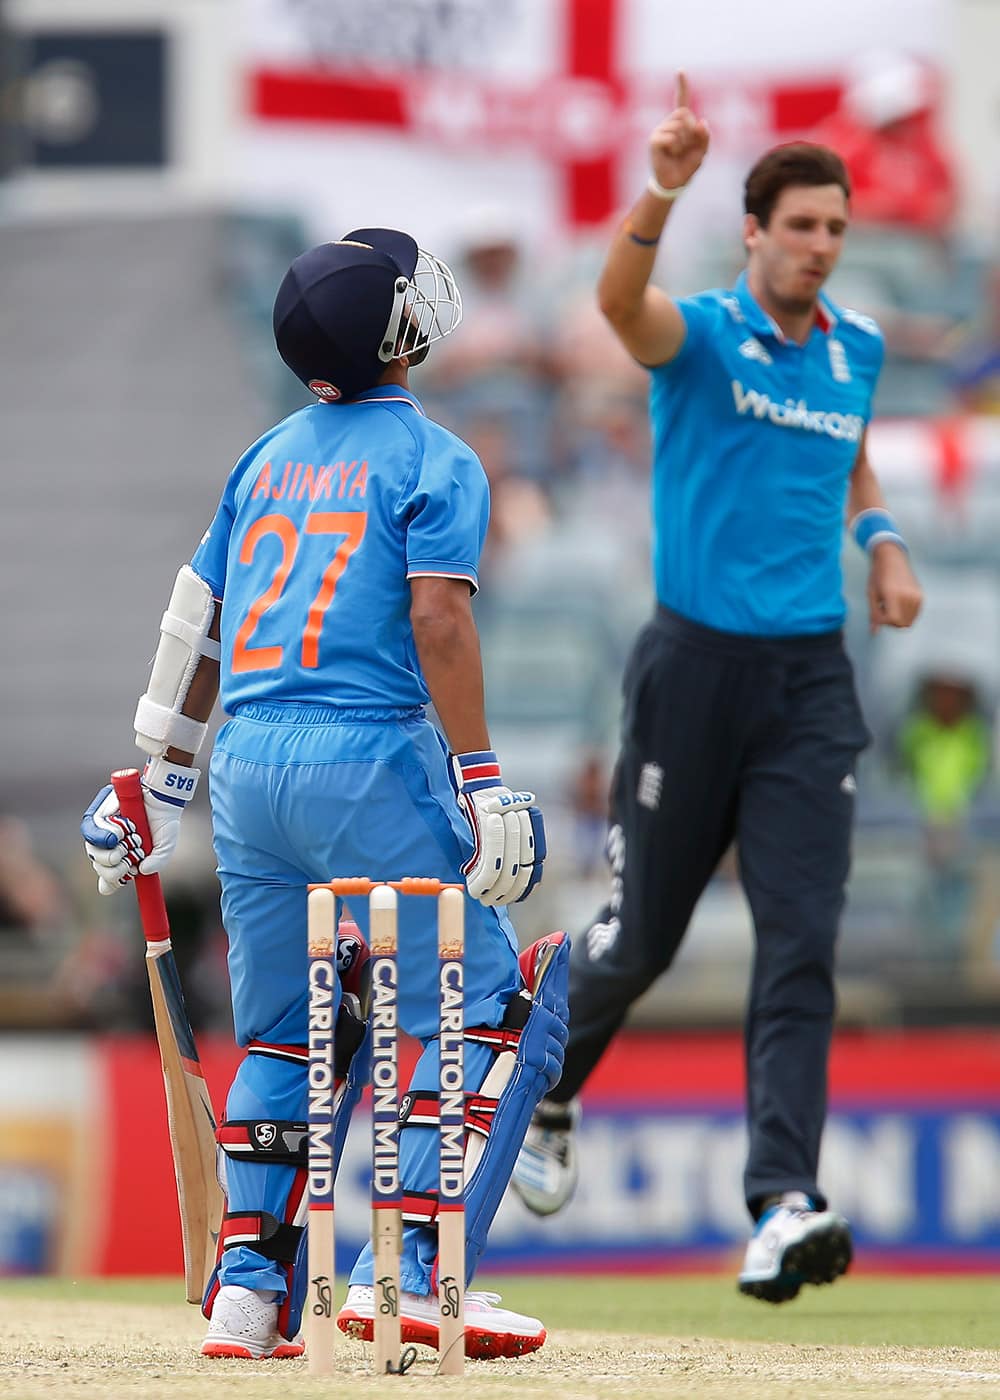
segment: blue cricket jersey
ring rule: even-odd
[[[723,631],[762,636],[793,636],[835,630],[845,618],[841,557],[848,481],[871,413],[872,398],[883,358],[882,336],[873,320],[820,299],[817,321],[804,346],[788,340],[752,296],[744,273],[733,290],[708,291],[677,302],[686,323],[685,343],[675,360],[651,369],[650,406],[653,447],[654,580],[658,602],[689,619]]]
[[[427,418],[415,397],[397,386],[380,386],[347,403],[308,405],[271,429],[244,454],[230,475],[217,512],[191,563],[222,603],[220,700],[227,713],[246,701],[302,701],[350,707],[409,708],[429,703],[409,621],[411,577],[433,575],[467,579],[474,590],[478,585],[478,564],[489,518],[489,487],[479,459],[460,439]]]

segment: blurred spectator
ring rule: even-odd
[[[0,816],[0,1025],[7,1027],[73,1027],[110,1024],[120,1004],[118,992],[127,973],[127,957],[113,931],[82,918],[69,890],[37,853],[28,825],[13,816]]]
[[[153,1029],[152,1008],[144,962],[145,942],[134,895],[115,902],[97,896],[86,879],[74,939],[57,971],[56,984],[64,1006],[62,1018],[66,1024],[104,1029]],[[209,1029],[232,1032],[225,936],[221,922],[220,897],[208,815],[194,812],[182,828],[170,869],[163,877],[163,889],[178,974],[190,1023],[196,1031]]]
[[[902,726],[898,743],[903,770],[911,784],[922,813],[931,830],[946,830],[962,822],[990,770],[993,730],[983,714],[975,685],[967,677],[942,671],[928,674],[921,683],[917,706]]]
[[[940,145],[935,128],[936,91],[933,76],[923,64],[902,53],[875,51],[862,55],[850,71],[840,108],[809,135],[812,139],[835,148],[846,163],[852,182],[851,212],[856,222],[908,226],[943,237],[950,231],[958,199],[952,161]]]
[[[84,864],[75,859],[65,881],[39,856],[28,825],[14,816],[0,814],[0,1028],[134,1030],[153,1025],[149,991],[143,960],[145,946],[134,898],[114,907],[95,893],[90,880],[80,881]],[[190,1018],[195,1028],[230,1029],[228,978],[210,829],[193,821],[181,840],[165,891],[173,943]]]
[[[548,529],[551,517],[549,501],[538,482],[524,471],[517,452],[514,430],[506,414],[485,412],[460,424],[460,433],[480,458],[489,480],[491,504],[489,528],[481,560],[481,572],[485,574],[500,567],[504,556],[510,547]]]
[[[1000,414],[1000,265],[990,271],[986,288],[985,311],[981,324],[972,328],[966,338],[959,344],[951,364],[951,380],[953,389],[960,405],[966,412],[978,414]]]
[[[73,942],[51,976],[47,1025],[52,1026],[103,1030],[135,1029],[152,1025],[148,988],[143,972],[139,942],[130,940],[118,929],[95,920],[82,923]]]
[[[628,354],[599,310],[591,281],[565,296],[554,319],[551,349],[552,366],[566,397],[574,408],[584,411],[594,393],[611,394],[634,401],[640,417],[644,419],[648,384],[647,372]]]
[[[455,345],[447,338],[436,347],[414,382],[418,397],[435,399],[435,410],[447,424],[483,413],[505,416],[510,420],[514,454],[521,474],[543,475],[547,468],[546,435],[551,370],[547,346],[548,334],[541,286],[530,273],[521,234],[513,219],[501,207],[487,206],[472,210],[459,234],[455,268],[463,304],[463,330]]]
[[[428,374],[457,386],[472,379],[513,373],[532,379],[547,374],[544,328],[538,290],[528,272],[520,230],[511,216],[500,206],[481,206],[472,210],[459,234],[456,272],[463,301],[463,334],[459,346],[445,339],[428,360]]]
[[[647,556],[649,539],[648,508],[650,468],[650,451],[648,421],[643,402],[610,381],[602,385],[594,381],[588,396],[562,393],[555,415],[553,434],[553,483],[561,517],[614,520],[614,531],[641,561]]]
[[[0,820],[0,929],[6,935],[21,935],[27,940],[42,940],[67,919],[68,911],[66,895],[55,875],[38,857],[27,825],[12,815],[1,815]]]
[[[586,880],[602,869],[608,822],[610,781],[604,756],[595,750],[590,750],[582,754],[572,776],[569,796],[573,823],[571,849],[575,875]]]
[[[838,151],[847,165],[852,184],[851,208],[853,235],[831,287],[835,300],[875,317],[884,333],[887,356],[875,405],[879,415],[905,416],[947,413],[951,405],[943,366],[952,352],[952,336],[967,318],[972,279],[952,232],[958,203],[953,157],[941,144],[935,127],[940,79],[926,64],[902,52],[877,50],[861,54],[848,70],[840,106],[834,114],[808,134]]]
[[[626,351],[599,310],[593,288],[597,268],[590,268],[586,252],[557,297],[552,325],[551,366],[559,386],[553,414],[551,462],[552,484],[561,518],[580,516],[615,521],[615,532],[630,540],[647,540],[650,447],[646,401],[648,390],[647,374]]]
[[[968,923],[975,891],[975,854],[969,839],[968,818],[971,808],[989,773],[992,749],[992,728],[982,711],[976,687],[966,676],[941,670],[924,676],[915,710],[905,722],[898,739],[899,756],[922,815],[925,845],[924,876],[916,893],[917,928],[923,933],[926,955],[953,959],[959,955]]]

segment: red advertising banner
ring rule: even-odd
[[[668,1268],[727,1259],[748,1228],[740,1194],[743,1075],[741,1041],[735,1034],[620,1036],[593,1076],[584,1099],[584,1161],[599,1175],[582,1177],[578,1200],[552,1221],[540,1222],[508,1198],[497,1219],[485,1268]],[[831,1115],[824,1152],[824,1186],[856,1227],[859,1267],[986,1268],[1000,1263],[1000,1034],[958,1032],[845,1034],[837,1037],[831,1063]],[[108,1166],[101,1238],[93,1255],[93,1271],[110,1275],[180,1273],[181,1253],[161,1080],[155,1044],[142,1038],[97,1041],[106,1108]],[[370,1157],[369,1126],[364,1106],[357,1112],[337,1188],[344,1264],[363,1241],[368,1219],[366,1194]],[[241,1055],[235,1047],[210,1038],[201,1045],[202,1064],[218,1111]],[[636,1218],[645,1221],[641,1237],[632,1228]]]
[[[562,1213],[543,1220],[530,1215],[510,1192],[493,1223],[485,1270],[659,1270],[730,1265],[750,1229],[740,1186],[745,1148],[742,1048],[738,1034],[623,1034],[615,1043],[588,1084],[580,1133],[581,1176],[576,1194]],[[161,1074],[155,1042],[147,1037],[53,1037],[24,1035],[6,1038],[0,1092],[0,1274],[180,1275],[182,1256]],[[842,1033],[832,1053],[830,1110],[819,1177],[823,1188],[853,1223],[858,1269],[980,1270],[1000,1268],[1000,1032],[900,1032]],[[351,1129],[337,1184],[339,1268],[349,1267],[368,1230],[371,1150],[370,1121],[363,1104]],[[205,1037],[199,1050],[218,1113],[242,1052],[222,1039]],[[402,1055],[404,1074],[414,1061]]]

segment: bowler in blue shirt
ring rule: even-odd
[[[845,612],[840,561],[845,524],[868,555],[870,626],[910,627],[922,596],[866,452],[866,432],[883,355],[881,332],[869,318],[836,305],[821,291],[840,255],[849,222],[850,179],[838,154],[822,146],[796,142],[765,153],[746,178],[743,234],[748,266],[734,287],[676,300],[649,282],[670,210],[707,155],[709,130],[688,105],[686,79],[680,75],[677,107],[651,134],[649,183],[615,235],[598,285],[600,306],[625,347],[650,373],[655,614],[637,640],[625,674],[623,734],[612,787],[608,854],[612,869],[611,897],[573,947],[570,963],[570,1030],[562,1079],[537,1107],[512,1179],[528,1208],[547,1215],[564,1205],[576,1184],[578,1093],[635,1001],[672,962],[700,897],[727,849],[734,843],[757,946],[745,1023],[749,1144],[743,1186],[754,1229],[738,1280],[741,1292],[776,1304],[794,1298],[804,1285],[831,1282],[847,1270],[852,1254],[850,1226],[828,1203],[816,1177],[827,1099],[827,1062],[834,1017],[834,953],[848,873],[857,757],[868,741],[841,632]]]

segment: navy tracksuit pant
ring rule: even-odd
[[[740,874],[754,920],[756,947],[745,1025],[749,1151],[744,1180],[745,1197],[755,1217],[765,1196],[801,1189],[825,1205],[815,1177],[826,1110],[827,1061],[835,1007],[834,950],[849,868],[856,757],[869,741],[840,632],[793,638],[757,638],[714,631],[661,608],[637,638],[625,675],[623,737],[612,786],[608,853],[612,868],[612,897],[593,925],[573,943],[570,983],[570,1033],[563,1075],[551,1098],[565,1103],[578,1092],[634,1002],[671,963],[704,888],[731,842],[736,841]]]

